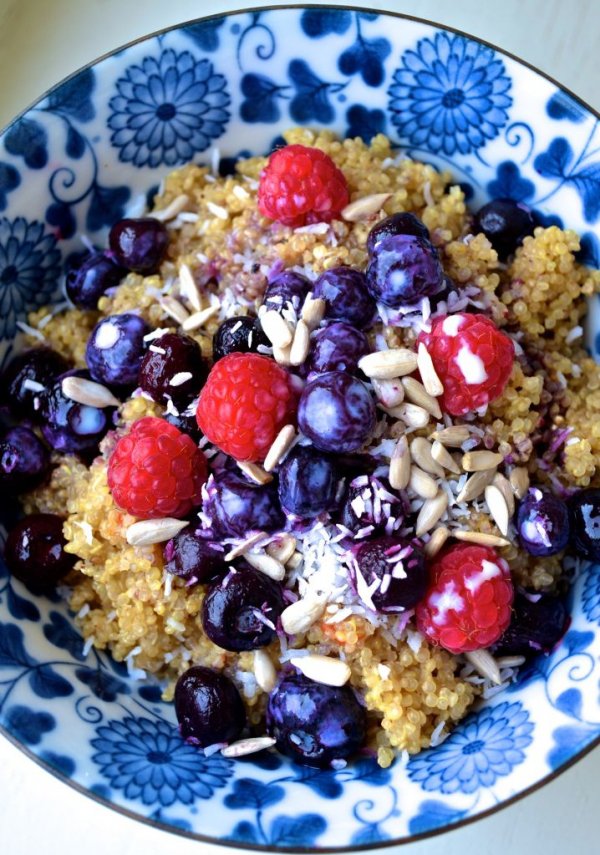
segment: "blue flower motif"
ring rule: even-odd
[[[509,774],[513,768],[525,759],[524,749],[532,742],[531,734],[534,727],[520,702],[504,703],[471,715],[453,732],[443,744],[414,758],[409,765],[409,775],[427,791],[440,791],[447,794],[458,792],[473,793],[480,787],[491,787],[498,778]]]
[[[139,167],[180,164],[190,160],[195,154],[208,148],[211,142],[223,133],[230,115],[226,108],[230,103],[225,76],[215,73],[212,63],[206,59],[197,62],[188,51],[177,53],[172,50],[164,50],[158,58],[146,56],[140,65],[131,65],[116,84],[118,94],[110,100],[111,114],[107,124],[113,131],[110,142],[120,150],[119,157],[122,162],[130,162]]]
[[[60,270],[60,253],[56,248],[55,236],[45,233],[43,224],[37,221],[29,222],[21,217],[12,220],[5,218],[0,219],[0,340],[13,337],[16,329],[16,320],[24,319],[27,311],[49,303],[56,289]]]
[[[583,611],[589,621],[594,622],[600,625],[600,564],[594,564],[588,569],[583,590],[582,601]]]
[[[346,118],[349,124],[345,134],[346,137],[351,138],[359,137],[368,143],[372,140],[374,136],[385,131],[385,114],[383,110],[375,109],[370,110],[360,104],[354,104],[346,111]]]
[[[199,749],[185,743],[179,735],[175,727],[161,720],[128,717],[121,721],[113,720],[97,729],[97,737],[91,743],[97,752],[92,758],[105,778],[109,779],[113,788],[123,791],[126,798],[141,801],[146,805],[157,804],[166,808],[175,803],[192,804],[196,798],[209,799],[216,788],[224,787],[231,773],[231,762],[217,754],[207,758]]]
[[[426,38],[419,41],[415,50],[408,50],[403,54],[402,65],[393,75],[394,82],[389,91],[392,122],[397,126],[400,136],[408,140],[409,144],[426,148],[430,151],[451,156],[457,152],[465,154],[478,149],[497,136],[508,120],[508,109],[513,102],[508,93],[512,84],[502,61],[498,59],[492,49],[458,35],[438,33],[433,40]]]

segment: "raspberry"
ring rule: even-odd
[[[417,627],[432,642],[455,654],[486,648],[498,640],[510,624],[514,592],[508,564],[490,547],[476,545],[458,544],[443,552],[429,568],[430,582],[426,595],[416,609]]]
[[[290,378],[286,371],[269,358],[257,354],[234,352],[221,359],[213,366],[199,399],[197,410],[197,420],[200,428],[208,439],[223,451],[239,461],[262,461],[281,428],[294,420],[297,403],[297,397]]]
[[[338,216],[350,199],[346,179],[330,157],[320,150],[296,144],[287,146],[276,151],[270,157],[266,167],[261,174],[258,192],[258,207],[262,214],[285,225],[296,227],[309,223],[326,222]]]
[[[440,316],[433,321],[431,332],[420,334],[418,341],[424,343],[432,359],[436,371],[444,386],[444,392],[440,399],[441,408],[456,417],[479,409],[501,396],[510,376],[514,360],[514,345],[510,338],[498,329],[494,323],[483,315],[459,313],[448,316]]]
[[[144,519],[167,517],[183,517],[201,503],[201,488],[207,478],[207,460],[191,438],[163,419],[152,417],[145,417],[133,423],[129,433],[119,439],[110,458],[108,468],[108,484],[116,504],[134,516]]]

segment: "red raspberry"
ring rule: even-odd
[[[458,416],[477,410],[500,396],[510,377],[514,360],[514,346],[512,340],[489,319],[479,314],[458,313],[447,316],[441,316],[433,321],[431,333],[422,332],[417,341],[424,343],[431,356],[436,371],[444,386],[444,392],[440,399],[441,408],[452,415]]]
[[[271,359],[257,354],[234,352],[219,360],[213,367],[200,395],[197,411],[198,425],[208,439],[226,453],[240,461],[262,461],[281,428],[295,420],[297,398],[289,374]]]
[[[258,193],[258,208],[263,215],[289,226],[296,227],[310,223],[327,222],[336,217],[349,202],[349,192],[345,177],[328,155],[318,149],[299,145],[289,145],[273,153],[261,175]]]
[[[456,544],[441,554],[429,568],[430,584],[425,597],[416,608],[417,627],[430,641],[455,654],[486,648],[498,640],[510,623],[514,591],[508,564],[491,547],[463,544]]]
[[[108,468],[108,484],[116,504],[134,516],[144,519],[167,517],[184,517],[201,502],[201,487],[207,479],[207,460],[191,438],[163,419],[152,417],[145,417],[133,423],[129,433],[119,439],[110,458]]]

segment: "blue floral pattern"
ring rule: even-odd
[[[588,569],[583,590],[582,605],[585,613],[589,621],[597,623],[600,627],[600,565],[593,565]]]

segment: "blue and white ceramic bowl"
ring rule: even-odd
[[[179,163],[209,160],[216,146],[223,158],[268,151],[284,129],[299,124],[328,127],[343,135],[371,136],[383,130],[411,156],[451,169],[475,205],[498,195],[525,201],[548,219],[579,231],[587,263],[600,264],[600,131],[593,111],[541,74],[486,44],[421,21],[358,9],[298,7],[244,12],[194,22],[139,41],[78,72],[50,92],[8,127],[0,139],[0,346],[3,361],[18,347],[17,324],[32,309],[58,296],[61,257],[81,247],[81,234],[101,244],[107,228]],[[529,669],[515,686],[478,707],[441,746],[383,771],[366,759],[339,771],[323,772],[291,765],[280,756],[234,762],[217,755],[207,758],[179,738],[172,706],[162,703],[158,689],[141,681],[103,653],[85,650],[64,603],[34,598],[0,567],[0,723],[5,733],[45,767],[83,791],[130,816],[213,841],[276,849],[361,847],[405,840],[479,816],[534,788],[576,760],[600,740],[600,565],[581,575],[572,593],[572,624],[559,649]]]

